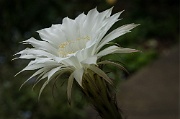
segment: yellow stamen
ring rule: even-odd
[[[81,47],[85,47],[86,42],[91,39],[90,38],[89,36],[84,36],[86,37],[82,37],[75,39],[77,40],[69,40],[60,44],[59,47],[59,56],[61,57],[65,57],[69,54],[72,54],[81,49],[79,46],[77,49],[77,46],[75,50],[72,45],[73,44],[78,46],[81,45]]]

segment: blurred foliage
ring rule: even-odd
[[[14,74],[21,70],[27,63],[27,61],[11,61],[13,54],[25,48],[26,47],[18,43],[31,37],[39,38],[35,31],[44,28],[49,27],[53,24],[61,23],[62,19],[67,16],[71,18],[75,18],[79,14],[83,12],[87,13],[91,9],[95,7],[100,11],[102,11],[114,5],[114,13],[125,9],[125,11],[120,18],[124,18],[112,27],[115,28],[121,25],[134,22],[135,23],[142,24],[129,33],[113,41],[124,47],[129,47],[141,50],[143,53],[138,53],[118,55],[110,55],[104,58],[114,60],[120,62],[125,65],[129,72],[132,73],[138,70],[145,65],[151,62],[155,58],[172,46],[178,42],[179,33],[178,29],[179,29],[179,0],[151,0],[147,1],[139,0],[66,0],[0,0],[0,68],[0,118],[11,119],[37,119],[41,118],[48,119],[63,119],[86,118],[85,113],[83,96],[77,90],[73,90],[73,105],[69,106],[66,98],[66,85],[60,86],[62,83],[57,83],[58,89],[55,89],[55,97],[51,94],[52,90],[52,84],[46,88],[41,97],[41,99],[38,103],[38,90],[40,86],[39,84],[33,93],[30,89],[32,82],[28,83],[21,91],[18,90],[23,81],[29,77],[31,73],[30,71],[26,74],[22,74],[14,78]],[[120,74],[124,76],[127,74],[118,71],[120,70],[111,66],[107,66],[107,70],[116,72],[110,76],[118,79]]]

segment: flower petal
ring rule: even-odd
[[[97,56],[94,56],[90,57],[82,61],[81,63],[86,64],[96,64],[97,60]]]
[[[69,77],[67,87],[67,94],[69,105],[71,102],[71,97],[72,87],[74,79],[74,73],[72,73]]]
[[[67,42],[69,40],[75,40],[79,37],[78,26],[76,22],[74,22],[76,21],[71,19],[67,17],[63,19],[62,30],[64,33],[66,37]]]
[[[84,71],[82,67],[81,69],[77,69],[73,72],[74,76],[74,77],[80,86],[82,87],[82,78]]]
[[[122,19],[118,19],[119,17],[123,12],[122,10],[121,12],[119,12],[105,19],[102,23],[101,33],[99,39],[101,40],[107,32],[113,25],[114,24],[118,21]]]
[[[27,55],[31,56],[30,55],[34,56],[33,55],[37,58],[38,57],[50,57],[51,58],[56,57],[54,55],[50,53],[43,50],[41,50],[33,48],[26,48],[26,49],[19,52],[14,55],[16,55],[20,54],[21,56],[21,57],[25,55],[25,56]]]
[[[76,17],[75,21],[78,25],[81,29],[81,27],[80,27],[85,20],[86,19],[86,15],[83,13],[81,14],[77,17]]]
[[[44,72],[45,69],[43,68],[41,69],[40,69],[37,71],[30,77],[20,86],[19,90],[23,87],[25,83],[26,83],[31,79],[39,74],[42,74],[40,73]]]
[[[96,31],[96,32],[101,29],[104,25],[104,21],[106,21],[106,19],[110,17],[112,10],[113,6],[112,8],[108,9],[107,10],[100,13],[99,12],[97,16],[94,17],[97,17],[93,19],[95,19],[93,23],[92,32]]]
[[[106,48],[98,53],[97,55],[98,57],[99,58],[106,55],[116,53],[126,53],[139,52],[138,50],[129,48],[123,48],[115,46],[111,46],[107,48]]]
[[[106,44],[111,41],[120,36],[126,33],[130,32],[130,30],[139,25],[137,24],[127,24],[129,25],[124,25],[114,30],[102,39],[102,40],[99,44],[98,48],[97,49],[98,52],[100,49],[101,48]]]
[[[67,72],[72,72],[71,69],[65,68],[60,68],[62,69],[58,70],[59,72],[58,73],[58,77],[57,78],[63,74]],[[40,99],[41,94],[45,87],[50,81],[51,80],[46,80],[42,87],[41,88],[39,94],[38,99]],[[48,71],[47,73],[45,73],[43,77],[42,76],[40,80],[39,78],[39,81],[32,87],[34,88],[37,83],[41,80],[47,77],[49,73]],[[53,70],[52,72],[54,72]]]
[[[46,80],[40,90],[39,94],[38,99],[39,100],[42,92],[47,84],[48,84],[50,80],[47,80],[47,82]]]
[[[30,70],[34,70],[42,68],[47,68],[59,66],[61,64],[58,64],[54,62],[48,61],[50,62],[42,63],[34,63],[37,61],[31,61],[27,66],[15,75],[16,76],[24,71]]]
[[[99,24],[98,22],[99,26],[98,25],[96,30],[93,30],[97,32],[93,33],[94,35],[95,36],[91,38],[93,39],[89,41],[86,45],[86,46],[90,46],[89,45],[94,43],[95,42],[96,43],[96,47],[98,47],[99,43],[107,32],[113,25],[115,23],[121,19],[118,19],[121,14],[123,11],[120,12],[115,14],[110,17],[108,17],[105,19],[100,23]]]
[[[84,30],[83,32],[82,30],[82,35],[90,35],[91,37],[91,33],[93,32],[91,32],[95,22],[96,22],[97,18],[97,17],[99,13],[95,7],[94,9],[93,9],[89,11],[83,24],[82,27]]]
[[[46,78],[48,76],[47,73],[49,70],[45,71],[39,75],[37,79],[36,80],[36,81],[33,86],[32,89],[33,91],[35,87],[41,80],[42,80]]]
[[[78,57],[72,56],[67,58],[66,58],[62,60],[61,59],[61,63],[62,63],[66,66],[70,66],[75,68],[78,69],[82,67],[82,66],[78,59],[76,58]]]
[[[106,75],[104,71],[101,70],[101,69],[94,65],[90,65],[88,68],[93,71],[93,72],[97,74],[108,82],[108,83],[113,84],[112,80]]]
[[[110,64],[116,66],[121,69],[127,72],[128,74],[129,72],[120,64],[115,62],[109,61],[105,60],[107,61],[104,61],[98,62],[98,66],[100,64]]]
[[[58,25],[53,25],[49,28],[47,28],[37,31],[39,34],[42,40],[46,41],[57,47],[58,47],[58,45],[62,42],[66,41],[65,38],[65,36],[61,29],[61,24],[56,24]]]
[[[53,79],[53,77],[54,77],[59,74],[56,73],[61,69],[61,67],[57,67],[55,68],[54,68],[50,71],[48,73],[48,80]]]
[[[52,46],[52,45],[45,41],[40,41],[35,39],[35,38],[31,38],[25,41],[23,41],[23,44],[31,44],[34,48],[44,50],[56,56],[58,56],[58,51],[57,53],[58,50]]]
[[[75,55],[77,58],[79,62],[81,62],[86,59],[93,56],[95,51],[94,52],[95,47],[94,49],[95,45],[93,44],[90,45],[92,46],[86,47],[86,48],[76,52]]]

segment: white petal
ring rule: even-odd
[[[88,58],[93,56],[94,52],[93,50],[95,49],[94,46],[96,45],[93,44],[92,43],[90,47],[86,47],[86,49],[83,49],[77,52],[76,52],[75,56],[76,56],[79,62],[80,62]]]
[[[38,64],[34,63],[37,61],[31,61],[26,67],[15,75],[16,76],[22,72],[25,71],[30,70],[34,70],[42,68],[50,68],[55,67],[60,65],[54,62],[50,62]]]
[[[102,48],[104,45],[118,37],[126,33],[130,32],[130,30],[139,25],[133,24],[127,24],[129,25],[124,25],[114,30],[102,39],[102,41],[100,42],[98,47],[97,50],[101,50],[99,49]]]
[[[36,32],[40,33],[39,34],[42,40],[46,41],[52,44],[57,47],[58,47],[58,44],[61,44],[59,43],[65,41],[65,37],[62,31],[61,30],[61,25],[53,25],[52,27],[43,29]]]
[[[92,40],[91,43],[96,42],[96,47],[98,47],[99,43],[107,32],[112,26],[113,24],[120,20],[119,18],[118,20],[118,18],[123,11],[122,11],[118,13],[117,13],[112,16],[107,18],[100,23],[99,24],[98,29],[94,30],[97,32],[94,33],[95,39],[93,36],[92,38],[93,42]]]
[[[97,54],[98,58],[99,58],[106,55],[114,53],[127,53],[138,52],[138,50],[134,49],[126,48],[122,48],[115,46],[111,46],[101,51]]]
[[[119,12],[107,18],[103,21],[101,26],[102,26],[101,30],[102,28],[101,32],[102,32],[100,39],[103,38],[103,37],[107,32],[113,25],[114,24],[121,19],[118,19],[120,15],[121,15],[123,11]]]
[[[30,77],[21,85],[19,89],[21,89],[24,85],[26,83],[31,79],[39,74],[40,74],[46,70],[43,68],[41,69],[40,69],[37,71]]]
[[[56,68],[55,68],[51,70],[48,72],[49,71],[44,72],[43,76],[39,79],[39,80],[33,87],[34,89],[34,87],[38,82],[47,77],[48,77],[48,79],[43,85],[40,90],[39,97],[39,99],[42,92],[45,87],[49,82],[51,79],[54,79],[52,78],[58,75],[60,76],[64,73],[70,71],[68,68],[64,68],[58,67]]]
[[[48,28],[48,29],[42,29],[42,30],[37,31],[39,33],[39,35],[41,37],[42,40],[47,41],[50,43],[56,46],[57,46],[57,44],[59,44],[59,42],[58,39],[55,33],[53,33],[53,31],[49,31],[49,30],[52,30],[52,28]],[[48,29],[50,29],[48,30]]]
[[[105,18],[106,17],[110,17],[111,13],[112,13],[113,7],[111,7],[111,8],[104,11],[99,14],[103,14]]]
[[[129,72],[120,64],[115,62],[109,61],[105,60],[107,61],[104,61],[98,62],[98,66],[100,64],[110,64],[116,66],[121,69],[127,72],[128,74]]]
[[[86,34],[91,35],[91,32],[95,22],[96,22],[97,18],[97,16],[99,13],[95,7],[94,9],[90,10],[87,15],[86,18],[86,19],[82,27],[83,27],[84,31],[83,35],[88,35]]]
[[[43,68],[46,69],[40,74],[36,80],[36,83],[33,85],[32,90],[33,90],[36,85],[42,80],[46,78],[48,75],[47,75],[49,70],[51,70],[47,68]]]
[[[22,70],[15,75],[16,76],[24,71],[29,70],[34,70],[42,68],[44,66],[42,64],[38,64],[38,65],[27,66]]]
[[[47,77],[48,77],[49,74],[50,74],[51,70],[49,69],[44,71],[38,78],[38,81],[34,84],[34,86],[32,87],[32,89],[43,79]],[[72,72],[72,70],[68,68],[62,68],[58,70],[56,75],[53,75],[53,78],[54,76],[57,76],[56,79],[59,78],[63,74],[67,72]],[[41,92],[42,92],[45,86],[41,88]],[[50,81],[50,77],[49,80],[47,80],[46,82],[49,82]],[[45,82],[44,85],[48,85]],[[39,97],[40,97],[41,93],[39,94]],[[53,72],[55,72],[53,71]],[[51,78],[52,79],[52,77]],[[50,71],[49,71],[50,70]],[[58,75],[58,76],[57,75]],[[41,77],[41,78],[40,77]]]
[[[69,77],[67,87],[67,94],[69,105],[71,101],[71,94],[72,90],[71,92],[72,88],[72,87],[74,79],[74,73],[72,73]]]
[[[96,31],[96,32],[102,28],[105,24],[104,21],[106,21],[107,18],[110,17],[113,7],[109,9],[107,9],[107,10],[100,13],[99,12],[95,19],[93,23],[92,32]]]
[[[52,46],[52,45],[45,41],[40,41],[35,39],[35,38],[31,38],[25,41],[22,42],[25,44],[31,44],[34,48],[44,50],[54,55],[58,56],[58,51],[57,53],[58,50]]]
[[[81,68],[82,66],[77,58],[78,57],[73,56],[66,58],[60,61],[66,66],[71,66],[77,69]]]
[[[75,21],[80,27],[85,20],[86,16],[84,13],[83,13],[81,14],[77,17],[76,17]]]
[[[62,30],[63,31],[65,35],[67,40],[76,40],[79,36],[78,27],[77,23],[73,20],[68,18],[69,17],[67,17],[63,19]]]
[[[112,84],[112,80],[106,75],[104,71],[103,71],[99,68],[93,65],[90,65],[88,68],[93,71],[93,72],[97,74],[107,81],[108,83]]]
[[[28,65],[28,66],[33,65],[40,64],[44,64],[45,68],[47,66],[57,66],[62,65],[56,62],[50,58],[36,58],[35,60],[31,61]]]
[[[97,60],[97,56],[94,56],[90,57],[82,61],[81,63],[86,64],[96,64]]]
[[[22,55],[17,58],[15,58],[12,60],[17,59],[35,59],[37,57],[33,55]]]
[[[81,69],[77,69],[72,73],[74,73],[74,77],[80,86],[82,87],[82,79],[84,71],[82,67]]]
[[[58,67],[54,68],[50,71],[48,73],[48,80],[53,79],[53,76],[54,78],[57,74],[56,75],[57,71],[58,71],[62,68],[61,67]]]
[[[32,48],[28,48],[24,50],[23,50],[18,53],[17,53],[14,55],[21,54],[21,59],[22,57],[22,56],[27,55],[32,55],[36,57],[47,57],[51,58],[56,57],[54,55],[43,50],[40,50]]]
[[[40,99],[41,94],[45,87],[49,82],[49,80],[45,81],[45,82],[41,88],[39,93],[38,100]]]

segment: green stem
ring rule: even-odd
[[[83,79],[82,85],[83,87],[82,89],[85,94],[89,100],[93,105],[98,112],[100,116],[104,119],[122,119],[122,117],[116,104],[116,102],[109,90],[107,82],[103,79],[93,72],[89,70],[88,73],[84,74]]]

